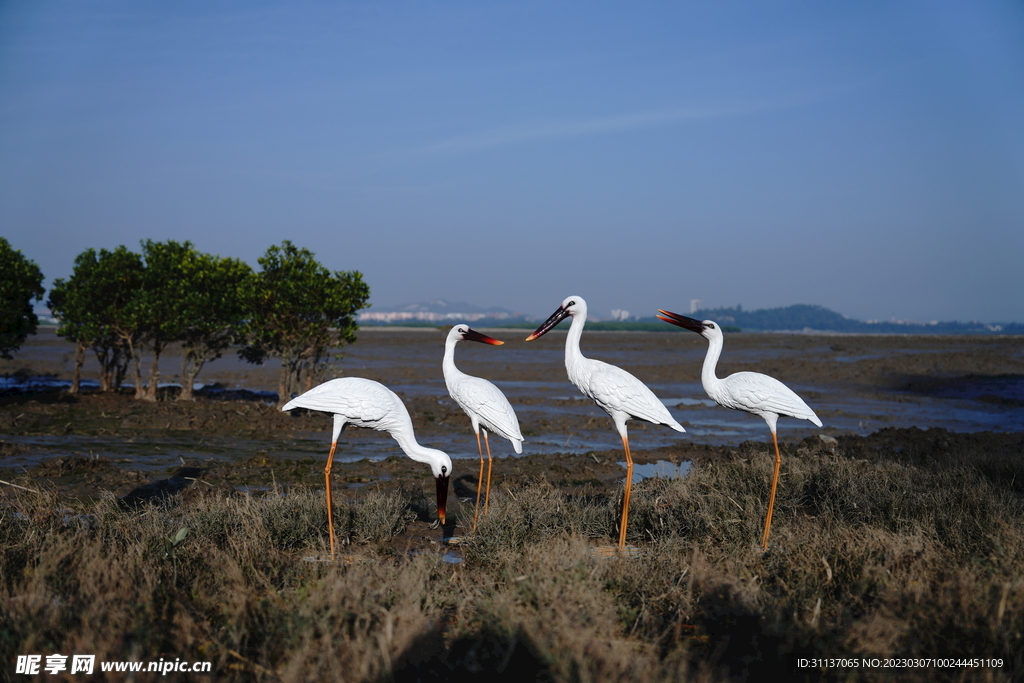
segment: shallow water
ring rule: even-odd
[[[638,483],[644,479],[651,478],[681,478],[686,476],[693,464],[689,461],[682,462],[678,465],[669,461],[660,460],[653,463],[634,463],[632,480],[634,484]],[[624,461],[620,461],[618,464],[625,469],[628,464]]]
[[[778,422],[779,439],[797,441],[815,433],[866,435],[886,427],[940,427],[959,432],[988,431],[1024,431],[1024,409],[1017,405],[981,401],[953,388],[933,396],[900,391],[876,397],[835,388],[793,385],[793,389],[803,396],[825,425],[822,429],[806,421],[783,417]],[[564,390],[575,388],[567,384],[518,382],[510,388],[504,382],[495,382],[508,396],[524,429],[554,416],[573,418],[579,422],[571,432],[544,432],[526,437],[523,453],[583,453],[620,447],[620,441],[608,414],[581,395],[570,396]],[[661,400],[687,431],[684,435],[666,427],[633,421],[627,423],[631,449],[657,449],[685,440],[716,445],[736,445],[748,441],[770,441],[770,432],[764,420],[757,416],[720,407],[707,398],[699,384],[651,386],[657,394],[674,397]],[[1002,382],[989,381],[975,394],[1013,398],[1019,390],[1019,382],[1009,380]],[[457,447],[460,441],[475,450],[467,416],[466,440],[457,439],[435,446],[443,449]],[[511,454],[511,447],[495,438],[491,444],[502,443],[496,450]],[[426,388],[408,385],[407,394],[427,393]],[[530,396],[530,404],[516,404],[520,396]]]
[[[816,433],[865,435],[886,427],[941,427],[954,431],[1024,431],[1024,376],[1020,369],[1024,340],[1006,340],[836,337],[824,339],[794,335],[736,335],[728,337],[720,376],[739,369],[761,369],[782,379],[813,408],[824,424],[822,430],[805,421],[782,417],[778,425],[779,440],[794,442]],[[522,343],[520,331],[492,330],[494,336],[510,341],[501,347],[464,343],[457,348],[456,361],[462,371],[492,379],[514,406],[526,438],[523,454],[577,454],[622,448],[610,418],[566,380],[561,342],[556,332],[529,344]],[[746,441],[770,442],[770,431],[760,417],[716,406],[704,392],[698,377],[706,345],[694,334],[584,334],[584,352],[593,357],[620,364],[646,382],[687,431],[684,435],[666,427],[635,421],[628,422],[629,443],[634,451],[690,442],[734,446]],[[26,448],[2,459],[4,467],[28,467],[44,459],[64,455],[100,457],[146,470],[162,470],[184,461],[232,461],[271,451],[275,459],[322,461],[329,445],[329,424],[321,432],[273,442],[228,438],[160,437],[141,443],[115,437],[3,435],[5,441]],[[384,382],[407,400],[425,396],[451,408],[440,367],[444,332],[431,330],[406,332],[361,330],[359,343],[344,349],[345,357],[334,374],[365,376]],[[206,366],[201,377],[204,394],[228,397],[236,390],[252,391],[246,398],[272,403],[278,368],[251,366],[228,356]],[[67,349],[53,338],[18,352],[37,367],[53,367],[52,376],[15,371],[0,377],[0,391],[65,387],[70,376]],[[401,453],[396,443],[385,435],[356,429],[343,435],[335,461],[379,460]],[[477,459],[476,443],[467,416],[462,431],[437,430],[418,435],[422,444],[444,450],[456,459]],[[496,438],[491,444],[496,459],[515,455],[509,442]],[[167,380],[173,380],[177,362],[169,358],[160,366]],[[986,355],[988,365],[975,366]],[[96,386],[88,377],[84,386]]]
[[[1024,409],[1013,403],[1024,385],[1019,379],[1000,380],[990,379],[957,387],[942,387],[930,396],[903,392],[877,398],[823,387],[794,387],[813,407],[825,426],[820,430],[807,421],[781,417],[778,426],[780,440],[797,441],[814,433],[866,435],[885,427],[940,427],[959,432],[986,431],[1024,431]],[[267,441],[210,438],[197,441],[192,436],[151,438],[137,444],[134,439],[109,436],[97,437],[73,434],[64,436],[4,435],[4,440],[28,449],[3,458],[4,467],[30,467],[45,459],[67,455],[101,457],[142,470],[161,471],[185,461],[234,461],[268,449]],[[572,386],[555,382],[497,382],[512,402],[524,430],[532,428],[524,443],[523,454],[576,454],[621,448],[621,443],[608,415],[582,395],[570,398],[566,391]],[[717,445],[737,445],[747,441],[770,442],[770,433],[764,421],[756,416],[719,407],[696,391],[700,385],[657,385],[654,391],[673,398],[663,398],[671,413],[688,430],[683,434],[662,426],[631,420],[627,425],[632,451],[660,448],[687,441]],[[351,430],[342,435],[335,462],[353,462],[363,459],[380,460],[401,452],[393,440],[362,430]],[[329,445],[329,428],[270,446],[276,459],[323,458]],[[422,435],[423,444],[446,451],[454,459],[477,459],[476,444],[467,416],[463,433]],[[404,395],[440,395],[444,383],[407,384],[400,387]],[[496,459],[516,455],[508,442],[497,437],[490,442]],[[557,415],[559,425],[572,424],[572,431],[536,429]],[[530,404],[517,404],[518,397],[529,396]],[[990,397],[1005,397],[1005,405]]]

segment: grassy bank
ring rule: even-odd
[[[600,681],[721,680],[1015,680],[1024,675],[1024,509],[1019,492],[1024,479],[1013,449],[996,451],[974,436],[910,430],[897,449],[849,436],[836,446],[806,447],[785,461],[769,553],[757,550],[771,462],[759,451],[701,464],[686,479],[648,479],[635,486],[628,537],[642,552],[634,558],[594,557],[590,549],[615,537],[619,500],[604,489],[558,487],[541,477],[502,492],[456,564],[444,561],[444,547],[407,553],[394,540],[431,515],[420,493],[375,490],[339,503],[337,514],[345,559],[334,564],[304,560],[323,552],[327,526],[321,491],[297,487],[255,498],[212,490],[172,506],[124,510],[112,499],[74,509],[55,495],[8,491],[0,522],[0,646],[12,677],[16,654],[91,653],[100,661],[182,659],[213,662],[213,674],[188,680],[387,681],[461,679],[487,672],[504,680]],[[1000,669],[927,668],[830,672],[795,668],[796,655],[818,656],[992,657],[1004,660]],[[938,440],[923,458],[910,444]]]

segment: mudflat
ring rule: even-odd
[[[297,484],[321,486],[330,426],[328,416],[301,411],[281,414],[274,402],[279,365],[253,366],[230,354],[206,366],[198,379],[207,386],[192,403],[173,400],[177,389],[168,385],[157,404],[133,400],[128,390],[106,395],[87,389],[72,397],[58,387],[72,376],[72,346],[44,326],[12,360],[0,360],[0,375],[8,379],[0,405],[0,478],[30,486],[53,486],[70,496],[124,495],[149,481],[169,477],[180,467],[200,467],[206,485],[247,492]],[[796,390],[823,420],[824,428],[784,417],[778,424],[784,454],[830,445],[836,437],[851,445],[884,429],[890,439],[926,442],[924,431],[938,429],[993,440],[994,449],[1018,442],[1024,426],[1024,341],[1021,337],[877,336],[738,333],[727,335],[718,375],[749,369],[772,375]],[[456,362],[462,371],[495,381],[515,407],[526,441],[523,455],[515,458],[509,443],[493,438],[495,490],[500,493],[525,478],[544,475],[569,486],[617,484],[624,474],[618,440],[608,416],[568,383],[563,364],[564,331],[556,330],[539,341],[525,343],[526,330],[490,329],[485,332],[507,342],[501,348],[465,342],[457,346]],[[636,461],[688,467],[688,463],[757,452],[768,458],[770,435],[762,419],[716,406],[704,395],[699,378],[707,342],[687,331],[656,333],[591,331],[583,334],[583,354],[623,367],[649,385],[687,429],[687,434],[633,420],[628,424]],[[440,365],[446,328],[365,328],[355,344],[341,349],[323,379],[344,375],[368,377],[391,387],[407,402],[420,443],[446,450],[455,459],[457,496],[467,500],[476,495],[477,445],[467,417],[446,393]],[[387,434],[351,429],[344,434],[334,468],[336,485],[357,494],[366,487],[430,486],[424,467],[406,458]],[[173,347],[161,360],[161,382],[172,384],[179,378],[180,356]],[[95,379],[95,360],[89,357],[82,377]]]
[[[706,342],[690,333],[584,333],[583,353],[624,367],[649,385],[688,432],[633,421],[628,424],[637,465],[624,555],[615,555],[624,475],[618,438],[608,417],[566,381],[558,331],[527,345],[524,330],[487,330],[506,346],[460,343],[455,359],[462,371],[493,379],[515,406],[526,440],[521,458],[496,438],[491,507],[472,530],[479,467],[469,420],[446,394],[440,368],[445,330],[366,329],[324,376],[359,375],[386,383],[406,400],[420,443],[449,451],[455,468],[445,527],[434,524],[433,485],[426,467],[407,458],[386,434],[356,429],[344,433],[332,476],[339,555],[329,559],[323,477],[331,420],[322,414],[277,409],[275,366],[251,367],[229,356],[206,367],[196,401],[177,401],[171,384],[154,404],[89,390],[72,397],[60,387],[70,377],[71,347],[45,329],[0,371],[0,600],[5,616],[4,642],[13,655],[95,653],[97,661],[187,661],[207,664],[216,681],[354,680],[358,681],[471,680],[492,672],[504,680],[578,681],[791,680],[1012,681],[1024,678],[1024,480],[1023,339],[1008,337],[877,337],[728,334],[719,375],[746,369],[772,374],[801,394],[825,425],[781,418],[782,470],[768,551],[759,547],[773,458],[764,420],[710,404],[698,380]],[[162,382],[174,383],[178,361],[171,352],[162,362]],[[189,673],[172,673],[168,680],[194,680]]]

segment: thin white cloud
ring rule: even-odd
[[[452,154],[471,152],[484,149],[545,139],[575,137],[640,128],[711,117],[719,114],[694,109],[690,110],[673,110],[646,112],[577,120],[542,122],[532,122],[492,129],[455,137],[419,148],[415,152],[421,154],[447,153]]]
[[[812,92],[799,94],[783,99],[772,99],[738,104],[701,107],[685,107],[583,119],[541,122],[530,122],[485,130],[449,138],[411,150],[412,155],[458,154],[533,141],[577,137],[677,124],[692,121],[740,116],[805,106],[822,100],[838,92],[851,90],[864,84],[860,82],[833,86]]]

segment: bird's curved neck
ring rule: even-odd
[[[565,353],[565,365],[570,376],[572,377],[574,368],[578,368],[586,359],[583,355],[580,349],[580,343],[584,326],[586,321],[586,314],[572,316],[571,325],[566,338]]]
[[[426,464],[430,467],[432,474],[436,477],[442,474],[450,475],[452,465],[450,460],[444,452],[420,445],[414,435],[410,419],[407,429],[392,430],[391,435],[398,443],[407,456],[414,461]]]
[[[721,380],[717,376],[716,371],[716,367],[722,351],[724,341],[720,338],[712,338],[708,340],[709,344],[707,352],[702,369],[702,383],[705,390],[709,395],[714,396],[714,392]]]
[[[461,372],[455,367],[454,357],[455,347],[458,341],[450,338],[446,343],[443,361],[443,373],[447,382],[452,378],[456,377]]]
[[[401,428],[390,430],[391,435],[409,458],[418,462],[431,463],[434,459],[434,450],[420,445],[416,439],[413,430],[411,419],[407,416]]]

